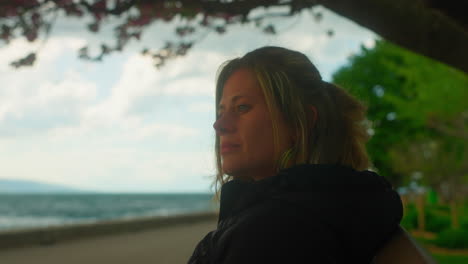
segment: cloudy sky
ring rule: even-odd
[[[278,45],[303,52],[315,63],[325,80],[329,80],[333,72],[345,63],[350,55],[359,51],[360,45],[371,46],[377,37],[374,33],[322,8],[315,8],[313,12],[322,11],[324,16],[320,23],[315,22],[310,11],[305,11],[293,18],[271,20],[277,27],[278,35],[266,35],[252,25],[241,25],[233,27],[224,35],[210,33],[184,57],[173,60],[159,70],[152,66],[152,61],[140,54],[142,43],[134,42],[121,53],[111,55],[99,63],[87,62],[77,58],[77,50],[89,42],[97,48],[100,40],[112,40],[112,30],[104,28],[98,36],[86,31],[82,22],[59,18],[49,39],[43,45],[39,42],[29,43],[21,38],[6,45],[0,45],[0,179],[25,179],[65,185],[88,190],[112,192],[209,192],[214,172],[214,133],[212,126],[214,119],[214,84],[216,71],[221,63],[264,45]],[[146,46],[161,47],[165,40],[174,39],[174,24],[155,23],[141,36]],[[42,45],[35,67],[16,70],[9,66],[9,62],[23,56]],[[331,27],[335,33],[333,37],[328,37],[326,33]],[[254,10],[259,14],[265,10]]]

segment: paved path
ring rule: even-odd
[[[6,264],[115,264],[170,264],[187,263],[188,259],[191,255],[196,244],[203,238],[205,234],[212,230],[216,227],[216,221],[205,221],[196,223],[165,227],[133,233],[119,234],[64,242],[49,246],[39,246],[24,248],[8,249],[0,252],[0,264]]]

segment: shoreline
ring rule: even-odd
[[[103,221],[90,223],[73,224],[61,226],[40,227],[34,228],[8,230],[0,231],[0,252],[10,249],[39,246],[51,246],[65,241],[69,241],[120,234],[127,233],[131,233],[153,229],[163,228],[209,221],[216,221],[219,213],[215,211],[206,211],[203,212],[179,214],[168,216],[161,216],[138,218]]]

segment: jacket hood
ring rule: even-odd
[[[277,199],[290,202],[307,212],[309,216],[318,219],[329,227],[350,252],[343,252],[357,257],[366,256],[373,253],[390,238],[391,234],[396,231],[401,220],[403,212],[402,204],[399,195],[385,178],[371,171],[357,171],[349,167],[337,165],[304,164],[281,170],[277,175],[255,182],[243,182],[239,180],[233,180],[224,184],[221,190],[221,198],[219,222],[237,214],[257,203],[268,200]]]

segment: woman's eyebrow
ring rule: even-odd
[[[237,101],[238,99],[248,97],[248,96],[241,95],[237,95],[233,97],[232,96],[231,102],[233,103]],[[219,104],[218,107],[219,110],[224,109],[224,104]]]

